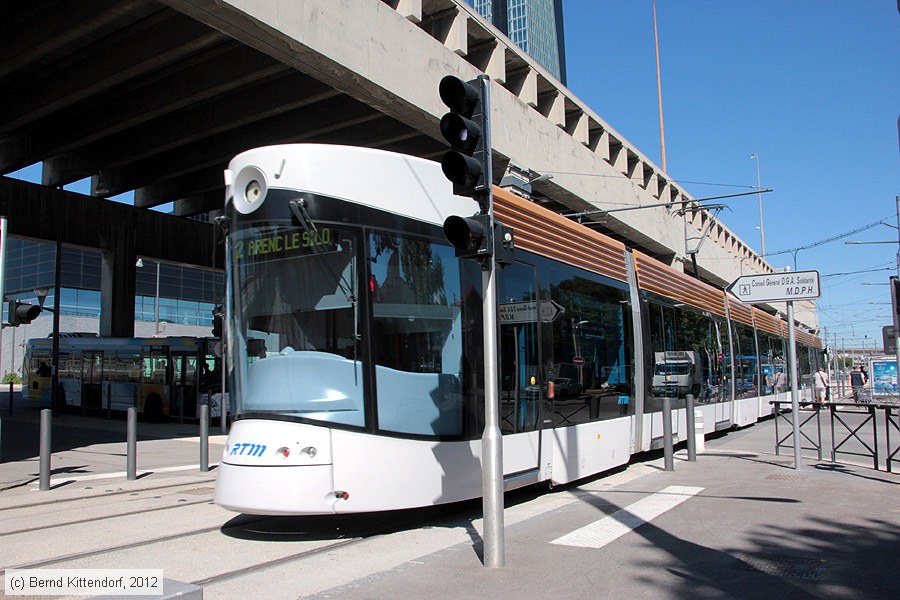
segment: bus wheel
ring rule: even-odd
[[[162,399],[159,395],[154,393],[147,397],[144,404],[144,414],[147,421],[155,422],[162,421],[163,413]]]

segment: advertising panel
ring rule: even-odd
[[[898,386],[897,365],[895,360],[891,359],[878,359],[870,361],[870,367],[869,371],[871,378],[874,397],[881,396],[896,395],[898,392]]]

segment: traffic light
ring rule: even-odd
[[[492,251],[492,234],[490,224],[490,216],[486,214],[480,214],[470,217],[450,216],[445,221],[443,227],[446,238],[456,250],[456,257],[475,259],[491,257]]]
[[[212,321],[212,337],[221,339],[222,335],[223,315],[224,311],[222,306],[219,305],[212,309],[213,320]]]
[[[494,222],[492,229],[489,215],[479,214],[471,217],[449,216],[444,223],[444,232],[447,239],[454,247],[458,258],[480,259],[493,257],[498,264],[509,264],[513,263],[514,239],[513,230],[499,222]]]
[[[38,317],[43,310],[40,306],[14,300],[9,301],[8,325],[16,327],[21,324],[28,324]]]
[[[489,118],[486,94],[487,80],[477,79],[465,82],[451,74],[442,79],[439,85],[440,98],[451,111],[442,117],[440,124],[441,133],[452,148],[443,155],[441,162],[443,173],[454,185],[454,194],[477,198],[490,192],[490,170],[491,153],[489,135]]]

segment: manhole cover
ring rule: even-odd
[[[743,554],[738,557],[736,565],[741,570],[762,572],[771,575],[809,581],[816,581],[822,579],[828,571],[824,560],[818,559],[765,554]]]
[[[768,480],[789,481],[806,481],[807,477],[808,476],[802,475],[775,474],[771,474],[764,478]]]

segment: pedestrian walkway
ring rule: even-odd
[[[123,441],[114,438],[80,445],[76,435],[54,452],[54,486],[50,491],[37,492],[35,458],[0,464],[0,482],[19,482],[0,491],[0,568],[162,569],[166,578],[201,588],[205,599],[273,598],[426,598],[430,600],[478,598],[651,598],[658,599],[731,598],[786,598],[885,599],[898,597],[897,573],[900,542],[900,476],[859,464],[822,462],[807,450],[801,470],[794,470],[792,456],[775,455],[774,420],[708,440],[696,462],[688,462],[683,451],[677,452],[674,472],[664,472],[662,457],[640,456],[628,467],[552,491],[524,490],[505,496],[505,568],[483,567],[480,501],[439,509],[400,511],[359,516],[277,517],[237,515],[212,504],[215,470],[203,474],[195,468],[197,445],[188,424],[168,426],[181,437],[158,439],[145,432],[139,447],[139,471],[146,474],[133,482],[123,478]],[[97,420],[92,436],[115,435],[124,422]],[[16,421],[25,430],[28,420],[24,415]]]
[[[114,415],[110,418],[67,412],[53,417],[52,432],[51,486],[58,487],[78,482],[108,480],[125,477],[127,460],[126,447],[126,422],[123,414]],[[0,492],[36,484],[39,474],[39,427],[41,410],[47,407],[25,403],[17,394],[11,416],[6,408],[6,397],[2,398],[3,411],[0,415],[0,460]],[[151,470],[155,477],[199,469],[199,425],[195,423],[150,423],[142,421],[138,425],[138,476],[148,477]],[[226,439],[225,435],[210,435],[210,460],[215,464],[223,450]],[[210,434],[219,432],[217,427]]]

